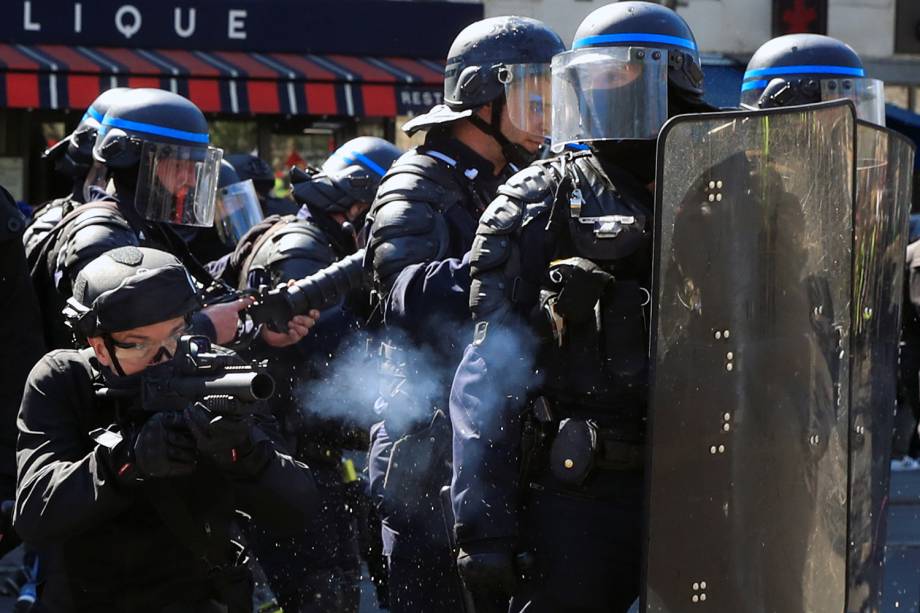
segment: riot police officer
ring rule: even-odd
[[[856,111],[856,196],[854,204],[854,264],[860,273],[852,294],[853,320],[850,402],[848,556],[848,610],[869,610],[879,608],[886,516],[894,411],[897,401],[898,342],[901,330],[901,298],[905,296],[903,255],[907,244],[907,225],[911,199],[911,186],[908,169],[913,167],[913,147],[904,137],[885,129],[884,82],[867,76],[859,55],[848,45],[831,37],[813,34],[797,34],[778,37],[763,44],[749,61],[741,88],[742,105],[752,108],[773,108],[845,99],[852,102]],[[910,322],[913,312],[908,301],[905,322]],[[911,362],[909,352],[899,364]],[[879,308],[889,302],[892,308]],[[916,389],[916,375],[911,388]]]
[[[311,465],[320,493],[320,510],[296,538],[281,539],[259,525],[254,547],[275,593],[285,610],[347,613],[358,611],[360,568],[354,516],[349,503],[349,490],[361,486],[341,455],[345,449],[367,449],[366,430],[369,418],[345,413],[371,408],[348,406],[333,415],[319,396],[347,394],[342,386],[360,385],[360,373],[348,373],[345,382],[330,372],[329,363],[340,354],[358,349],[360,324],[366,319],[367,292],[361,292],[361,296],[326,310],[309,338],[290,348],[265,354],[279,386],[271,406],[296,457]],[[357,234],[383,175],[402,152],[390,142],[374,137],[360,137],[343,144],[318,170],[308,173],[293,170],[294,198],[303,205],[297,215],[271,216],[245,235],[223,271],[224,280],[242,289],[255,289],[305,278],[350,255],[358,250]],[[330,394],[297,393],[298,388],[314,383],[330,388]]]
[[[275,184],[275,174],[270,164],[257,156],[245,153],[228,154],[227,159],[233,166],[242,180],[251,179],[254,185],[263,209],[264,216],[297,214],[298,205],[289,198],[278,198],[272,194]]]
[[[105,114],[111,106],[128,92],[129,88],[112,88],[100,94],[87,109],[83,117],[73,132],[43,153],[43,159],[53,162],[55,170],[71,179],[72,183],[72,192],[66,196],[52,200],[38,208],[29,227],[23,236],[23,240],[27,254],[32,251],[44,235],[77,206],[84,203],[91,187],[96,186],[104,188],[104,175],[99,175],[94,168],[92,151],[100,124]]]
[[[669,116],[707,108],[697,46],[690,28],[676,13],[657,4],[627,1],[607,5],[592,12],[578,28],[572,49],[553,58],[553,146],[584,142],[590,149],[566,152],[518,173],[505,184],[480,221],[472,251],[470,304],[476,321],[474,343],[467,348],[452,385],[450,409],[454,435],[452,496],[460,573],[478,606],[504,610],[510,597],[513,611],[626,611],[639,594],[648,342],[647,308],[650,288],[655,138]]]
[[[842,99],[851,99],[856,109],[857,118],[881,126],[885,126],[885,107],[884,84],[881,80],[867,78],[861,58],[849,45],[831,37],[814,34],[793,34],[775,38],[765,43],[756,51],[747,65],[741,89],[741,104],[749,108],[769,108],[799,105]]]
[[[72,600],[75,610],[146,611],[251,611],[251,580],[241,548],[229,538],[237,507],[281,531],[298,529],[309,512],[315,489],[308,471],[283,451],[272,420],[258,412],[213,414],[201,403],[183,404],[180,397],[159,398],[164,387],[148,397],[144,383],[151,375],[170,376],[180,337],[186,333],[191,314],[199,307],[200,295],[183,265],[174,256],[157,250],[129,246],[113,249],[85,266],[76,277],[68,307],[68,320],[89,347],[82,350],[57,350],[46,355],[30,373],[19,417],[18,484],[15,527],[26,540],[59,551],[67,581],[49,581],[42,602],[55,611],[59,601]],[[234,359],[228,351],[222,359]]]
[[[174,229],[181,226],[206,227],[213,223],[214,203],[221,151],[209,145],[208,124],[201,111],[187,99],[167,91],[152,89],[136,89],[108,109],[102,120],[93,149],[94,160],[105,166],[116,189],[115,197],[100,195],[99,199],[72,210],[37,245],[28,258],[40,302],[46,307],[44,316],[48,347],[71,347],[71,334],[57,315],[71,291],[75,277],[88,262],[109,249],[126,245],[155,245],[176,254],[202,285],[219,294],[223,289],[210,287],[214,281],[200,263],[190,255],[185,242]],[[243,300],[209,307],[196,317],[196,328],[219,342],[229,342],[239,330],[238,312],[247,305]],[[312,321],[305,317],[291,323],[288,334],[262,333],[268,342],[283,345],[294,343],[305,334]]]
[[[376,404],[384,420],[373,428],[370,465],[371,493],[378,501],[383,523],[384,550],[389,560],[390,607],[394,611],[453,611],[461,608],[459,586],[439,500],[439,489],[449,481],[449,424],[444,413],[447,405],[446,393],[468,323],[469,262],[464,258],[471,246],[477,220],[499,185],[516,169],[531,161],[547,136],[548,65],[552,56],[565,48],[560,38],[540,21],[518,17],[497,17],[474,23],[461,32],[450,47],[445,74],[445,103],[408,122],[403,129],[409,133],[427,129],[426,143],[403,156],[384,177],[369,216],[370,227],[365,264],[371,274],[388,340],[381,349],[388,382]]]
[[[190,252],[199,262],[208,263],[218,260],[232,252],[244,234],[263,219],[262,210],[252,180],[242,180],[232,165],[226,160],[222,159],[219,168],[215,206],[214,222],[212,227],[194,229],[194,235],[189,237],[188,244]]]

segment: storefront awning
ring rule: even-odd
[[[339,55],[134,49],[105,47],[0,44],[0,108],[57,109],[84,110],[101,91],[117,86],[162,88],[184,95],[206,112],[240,114],[326,115],[365,117],[390,117],[424,111],[441,101],[443,64],[424,59],[360,57]]]

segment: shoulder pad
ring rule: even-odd
[[[323,232],[316,225],[304,220],[292,220],[275,234],[271,238],[261,251],[268,247],[271,253],[266,263],[270,267],[287,260],[308,260],[330,264],[337,260],[330,242]]]
[[[428,203],[437,209],[442,210],[464,200],[467,194],[456,176],[456,171],[446,164],[417,150],[413,150],[401,157],[390,169],[382,179],[371,211],[393,200],[408,200]]]
[[[276,222],[284,225],[278,229],[265,241],[260,244],[257,251],[254,255],[244,276],[250,287],[265,282],[279,283],[295,278],[299,279],[312,274],[333,263],[337,258],[325,234],[314,224],[308,221],[289,217],[276,218]],[[264,272],[253,274],[260,270]]]
[[[498,194],[504,195],[527,204],[544,201],[552,197],[559,182],[558,175],[553,169],[555,159],[545,162],[533,164],[517,173],[498,189]]]
[[[498,195],[486,209],[480,219],[477,231],[477,235],[507,234],[513,232],[520,226],[524,215],[525,207],[523,202],[505,195]]]
[[[114,248],[125,246],[139,246],[140,242],[136,233],[127,221],[118,211],[112,209],[92,208],[76,216],[68,228],[64,230],[65,235],[61,237],[62,242],[56,258],[54,268],[55,276],[61,273],[71,282],[85,265],[100,255]]]
[[[23,234],[23,242],[27,254],[33,250],[47,233],[51,231],[63,218],[65,208],[61,198],[42,207],[38,215],[34,218]]]
[[[409,265],[431,261],[443,257],[446,252],[450,237],[446,222],[442,216],[435,213],[431,206],[426,203],[401,200],[394,200],[377,209],[371,228],[367,248],[370,262],[377,280],[387,284],[390,278]]]

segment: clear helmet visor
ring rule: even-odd
[[[787,81],[802,92],[801,98],[813,102],[849,99],[855,104],[857,118],[881,126],[885,126],[885,103],[884,84],[882,80],[859,77],[845,77],[812,81],[805,79],[789,77]],[[748,108],[759,108],[766,87],[773,84],[768,78],[746,82],[742,87],[741,104]]]
[[[883,81],[877,79],[863,78],[826,79],[821,81],[821,89],[822,101],[845,99],[851,100],[855,104],[857,118],[881,126],[885,127],[885,94]]]
[[[206,227],[213,226],[216,191],[222,150],[204,145],[181,145],[166,143],[144,142],[141,152],[135,202],[139,212],[148,220],[189,226]]]
[[[263,220],[262,209],[252,179],[228,185],[219,189],[216,201],[214,226],[221,241],[228,247],[235,247],[241,238],[254,226]]]
[[[507,65],[500,70],[499,77],[505,86],[505,95],[510,121],[516,128],[532,136],[549,139],[551,132],[552,108],[552,89],[551,66],[545,63]]]
[[[558,149],[569,143],[581,143],[609,140],[655,139],[668,117],[667,92],[667,53],[663,50],[632,47],[607,47],[603,48],[585,48],[562,53],[554,57],[552,64],[552,140],[554,149]]]

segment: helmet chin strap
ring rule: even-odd
[[[505,102],[504,97],[500,97],[492,102],[491,118],[489,123],[485,122],[476,112],[469,117],[470,122],[478,129],[492,138],[500,145],[505,160],[519,168],[523,168],[527,166],[537,157],[522,146],[509,140],[501,130],[501,117]]]
[[[116,354],[116,348],[110,334],[106,333],[102,337],[105,346],[109,355],[110,361],[118,376],[125,376],[125,373],[118,360]]]

